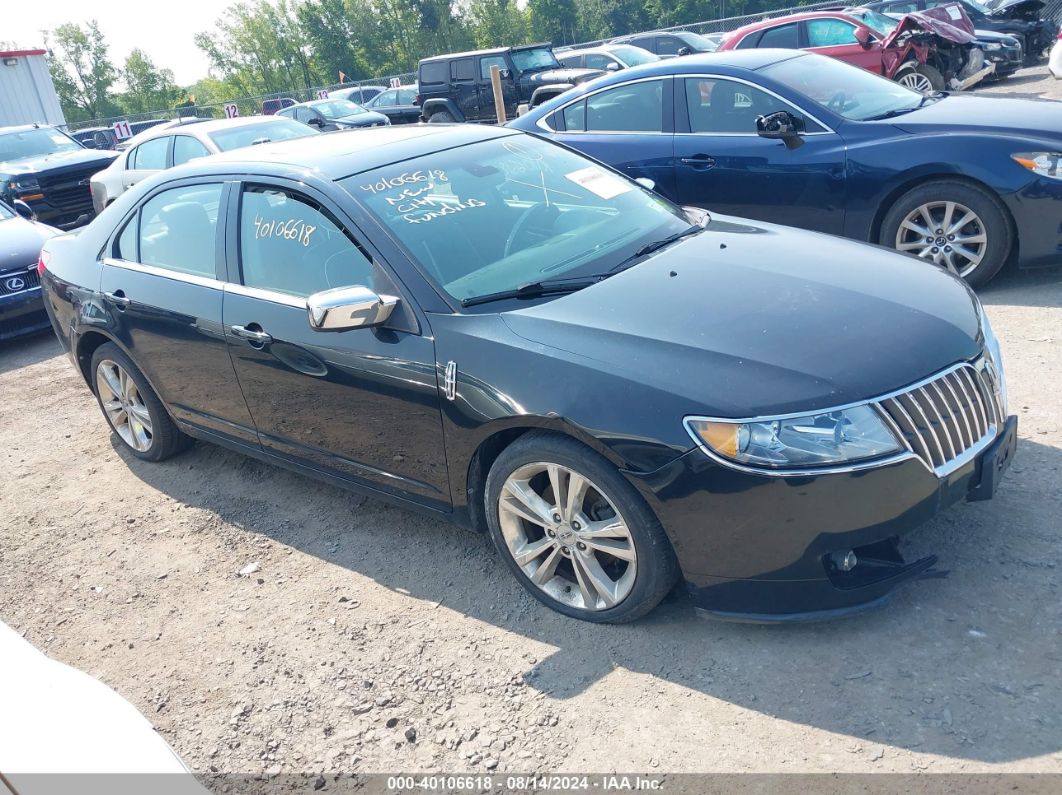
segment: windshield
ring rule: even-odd
[[[888,34],[898,26],[899,21],[873,10],[867,9],[859,9],[855,11],[847,12],[848,15],[863,22],[866,26],[880,33]]]
[[[517,69],[523,72],[541,69],[560,67],[559,64],[551,49],[543,47],[543,48],[522,49],[512,51],[512,59]]]
[[[688,31],[677,31],[674,35],[683,40],[689,46],[693,49],[705,52],[715,52],[718,48],[718,43],[712,41],[696,33]]]
[[[432,279],[455,300],[466,300],[548,280],[597,275],[616,267],[642,246],[691,227],[680,209],[642,187],[566,149],[531,136],[519,135],[472,144],[404,161],[342,180],[341,185],[385,225]]]
[[[336,99],[317,103],[311,106],[325,117],[329,119],[343,118],[366,113],[365,109],[359,105],[347,99]]]
[[[661,60],[659,56],[646,50],[635,46],[625,45],[618,45],[607,50],[629,67],[655,62]]]
[[[50,128],[35,128],[0,135],[0,162],[50,155],[55,153],[83,149],[80,144],[58,130]]]
[[[761,70],[763,74],[789,87],[829,110],[847,119],[861,121],[888,114],[892,115],[914,109],[920,106],[923,99],[922,95],[864,69],[850,65],[836,59],[815,54],[806,54],[769,65]]]
[[[285,140],[320,134],[317,130],[305,124],[284,118],[275,118],[267,122],[251,125],[243,125],[208,133],[210,137],[221,151],[227,151],[266,142]]]

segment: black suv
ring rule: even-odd
[[[576,85],[604,74],[603,70],[567,68],[561,67],[548,43],[444,55],[420,60],[418,74],[422,121],[437,123],[467,121],[489,123],[497,122],[490,72],[492,64],[500,66],[506,115],[511,118],[554,97]]]
[[[59,129],[35,124],[11,127],[0,127],[0,201],[11,203],[18,199],[28,203],[41,222],[64,229],[82,225],[95,217],[89,184],[91,176],[110,165],[117,152],[88,149]]]

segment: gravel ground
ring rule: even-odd
[[[958,505],[913,536],[911,553],[937,552],[950,577],[909,584],[884,610],[831,624],[773,627],[724,624],[699,619],[678,594],[632,627],[592,626],[555,615],[524,594],[483,538],[203,444],[164,464],[145,464],[116,448],[91,396],[50,335],[0,344],[0,468],[0,617],[48,654],[102,679],[138,707],[205,782],[220,774],[337,773],[413,771],[884,772],[1062,772],[1062,399],[1062,271],[1004,274],[982,293],[1006,356],[1011,411],[1020,416],[1019,456],[992,502]]]

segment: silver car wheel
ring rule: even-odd
[[[510,555],[533,584],[555,600],[578,609],[597,611],[615,607],[631,593],[637,574],[637,553],[629,527],[612,500],[590,480],[574,470],[557,464],[541,462],[525,465],[514,471],[505,482],[499,500],[499,524]]]
[[[134,381],[122,367],[112,360],[105,359],[99,362],[96,372],[96,382],[101,403],[108,420],[115,431],[125,443],[138,452],[146,452],[151,446],[153,438],[151,417]]]
[[[929,94],[934,92],[932,81],[925,75],[913,69],[911,69],[898,78],[896,82],[905,87],[923,94]]]
[[[914,254],[937,264],[943,264],[963,278],[980,265],[987,249],[988,240],[985,225],[978,215],[967,207],[954,201],[937,201],[923,204],[908,214],[901,223],[897,232],[895,246],[897,250]]]

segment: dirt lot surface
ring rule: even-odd
[[[454,771],[1062,772],[1062,270],[1003,275],[982,293],[1006,356],[1011,412],[1020,415],[1019,457],[992,502],[958,505],[926,526],[911,540],[912,553],[937,552],[950,577],[910,584],[884,609],[858,618],[820,625],[771,627],[725,624],[698,619],[682,596],[673,597],[646,619],[625,627],[591,626],[554,615],[523,592],[481,537],[204,445],[160,465],[146,464],[119,451],[85,385],[50,335],[0,344],[0,617],[46,653],[101,678],[139,708],[204,781],[219,773]]]

